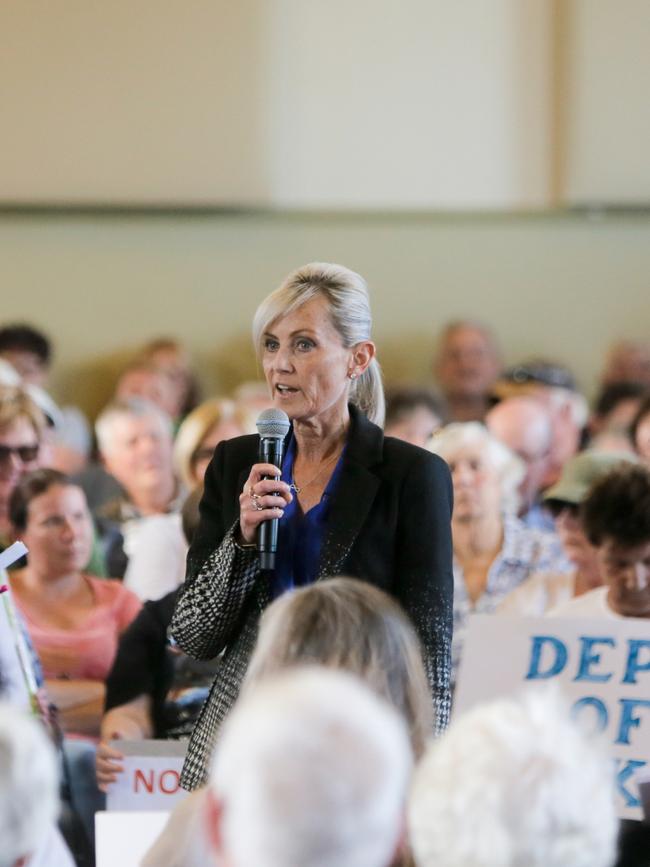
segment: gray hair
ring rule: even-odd
[[[394,711],[351,674],[320,668],[306,668],[267,678],[243,695],[225,724],[217,749],[209,785],[216,800],[224,806],[221,832],[224,854],[241,867],[386,867],[397,850],[413,762],[405,725]]]
[[[159,420],[162,429],[172,436],[172,424],[170,419],[164,411],[150,401],[140,398],[117,399],[110,403],[102,410],[95,423],[95,431],[100,452],[105,453],[110,452],[113,440],[113,429],[116,421],[124,417],[135,418],[155,417]]]
[[[501,506],[504,514],[517,514],[520,502],[519,487],[525,475],[525,464],[516,454],[490,433],[484,425],[478,422],[451,423],[434,434],[427,446],[429,450],[438,455],[448,462],[452,462],[455,453],[466,446],[479,445],[482,453],[499,475],[501,486]]]
[[[44,733],[36,721],[6,703],[0,704],[0,867],[12,867],[20,859],[35,853],[53,827],[56,820],[58,809],[58,777],[55,754]]]
[[[272,322],[292,312],[317,295],[323,295],[328,301],[331,319],[346,348],[350,348],[361,341],[370,340],[372,323],[367,284],[359,274],[341,265],[325,263],[310,263],[290,273],[280,287],[273,292],[259,305],[253,320],[253,341],[257,354],[261,353],[263,335]],[[385,413],[385,403],[381,372],[377,359],[373,358],[365,372],[350,384],[350,400],[375,423],[382,427]]]
[[[617,826],[614,792],[613,768],[602,744],[589,741],[570,718],[567,710],[553,692],[543,690],[478,706],[457,720],[443,737],[432,744],[415,773],[409,809],[409,835],[418,867],[550,867],[611,867],[614,861]]]

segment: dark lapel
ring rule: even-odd
[[[370,469],[382,462],[384,434],[381,428],[372,423],[354,406],[349,405],[351,424],[341,472],[332,502],[328,529],[323,539],[317,579],[340,573],[344,562],[368,514],[380,483],[378,476]]]

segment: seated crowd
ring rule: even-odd
[[[113,740],[182,739],[190,734],[213,680],[217,660],[195,661],[175,647],[169,628],[199,510],[203,476],[219,441],[255,431],[255,417],[267,401],[255,384],[203,401],[186,352],[174,339],[155,339],[139,351],[117,381],[112,398],[91,428],[79,407],[57,405],[46,391],[53,350],[47,337],[28,325],[0,326],[0,552],[20,538],[29,554],[11,565],[7,587],[0,590],[0,867],[94,865],[94,814],[104,807],[105,792],[122,774],[124,756]],[[650,865],[649,837],[630,847],[615,815],[613,773],[600,744],[582,732],[556,694],[544,691],[480,706],[454,720],[447,732],[433,742],[432,701],[415,631],[397,604],[378,589],[353,579],[336,577],[278,597],[265,611],[242,693],[220,735],[209,785],[184,798],[142,863],[147,867],[347,867],[588,867]],[[479,322],[457,321],[443,329],[433,366],[435,384],[389,389],[385,433],[438,453],[450,466],[454,497],[452,521],[454,595],[453,680],[457,675],[471,614],[507,616],[650,617],[650,348],[622,341],[607,357],[592,412],[568,369],[551,361],[535,360],[504,369],[495,337]]]

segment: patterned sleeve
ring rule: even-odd
[[[451,645],[453,614],[453,559],[451,537],[451,518],[453,495],[449,471],[445,463],[435,455],[426,455],[425,459],[414,463],[405,479],[402,490],[396,560],[397,597],[414,624],[421,643],[425,668],[433,695],[436,733],[441,733],[448,726],[451,703]]]
[[[197,659],[211,659],[218,655],[235,635],[245,613],[245,608],[259,574],[258,558],[253,550],[240,548],[234,540],[238,521],[228,528],[224,528],[222,504],[226,442],[219,445],[206,475],[204,494],[200,505],[201,521],[188,554],[186,580],[181,587],[171,627],[173,637],[182,650]]]

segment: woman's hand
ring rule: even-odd
[[[120,774],[124,772],[124,767],[122,763],[124,759],[124,755],[117,750],[110,746],[106,740],[102,740],[97,744],[96,755],[96,774],[98,787],[102,792],[106,792],[109,785],[115,782]]]
[[[264,476],[278,477],[282,474],[278,468],[270,464],[261,463],[253,466],[239,498],[240,504],[240,531],[244,542],[250,545],[255,539],[256,531],[260,523],[275,518],[281,518],[285,508],[293,499],[288,485],[284,482],[271,477],[265,480]]]

